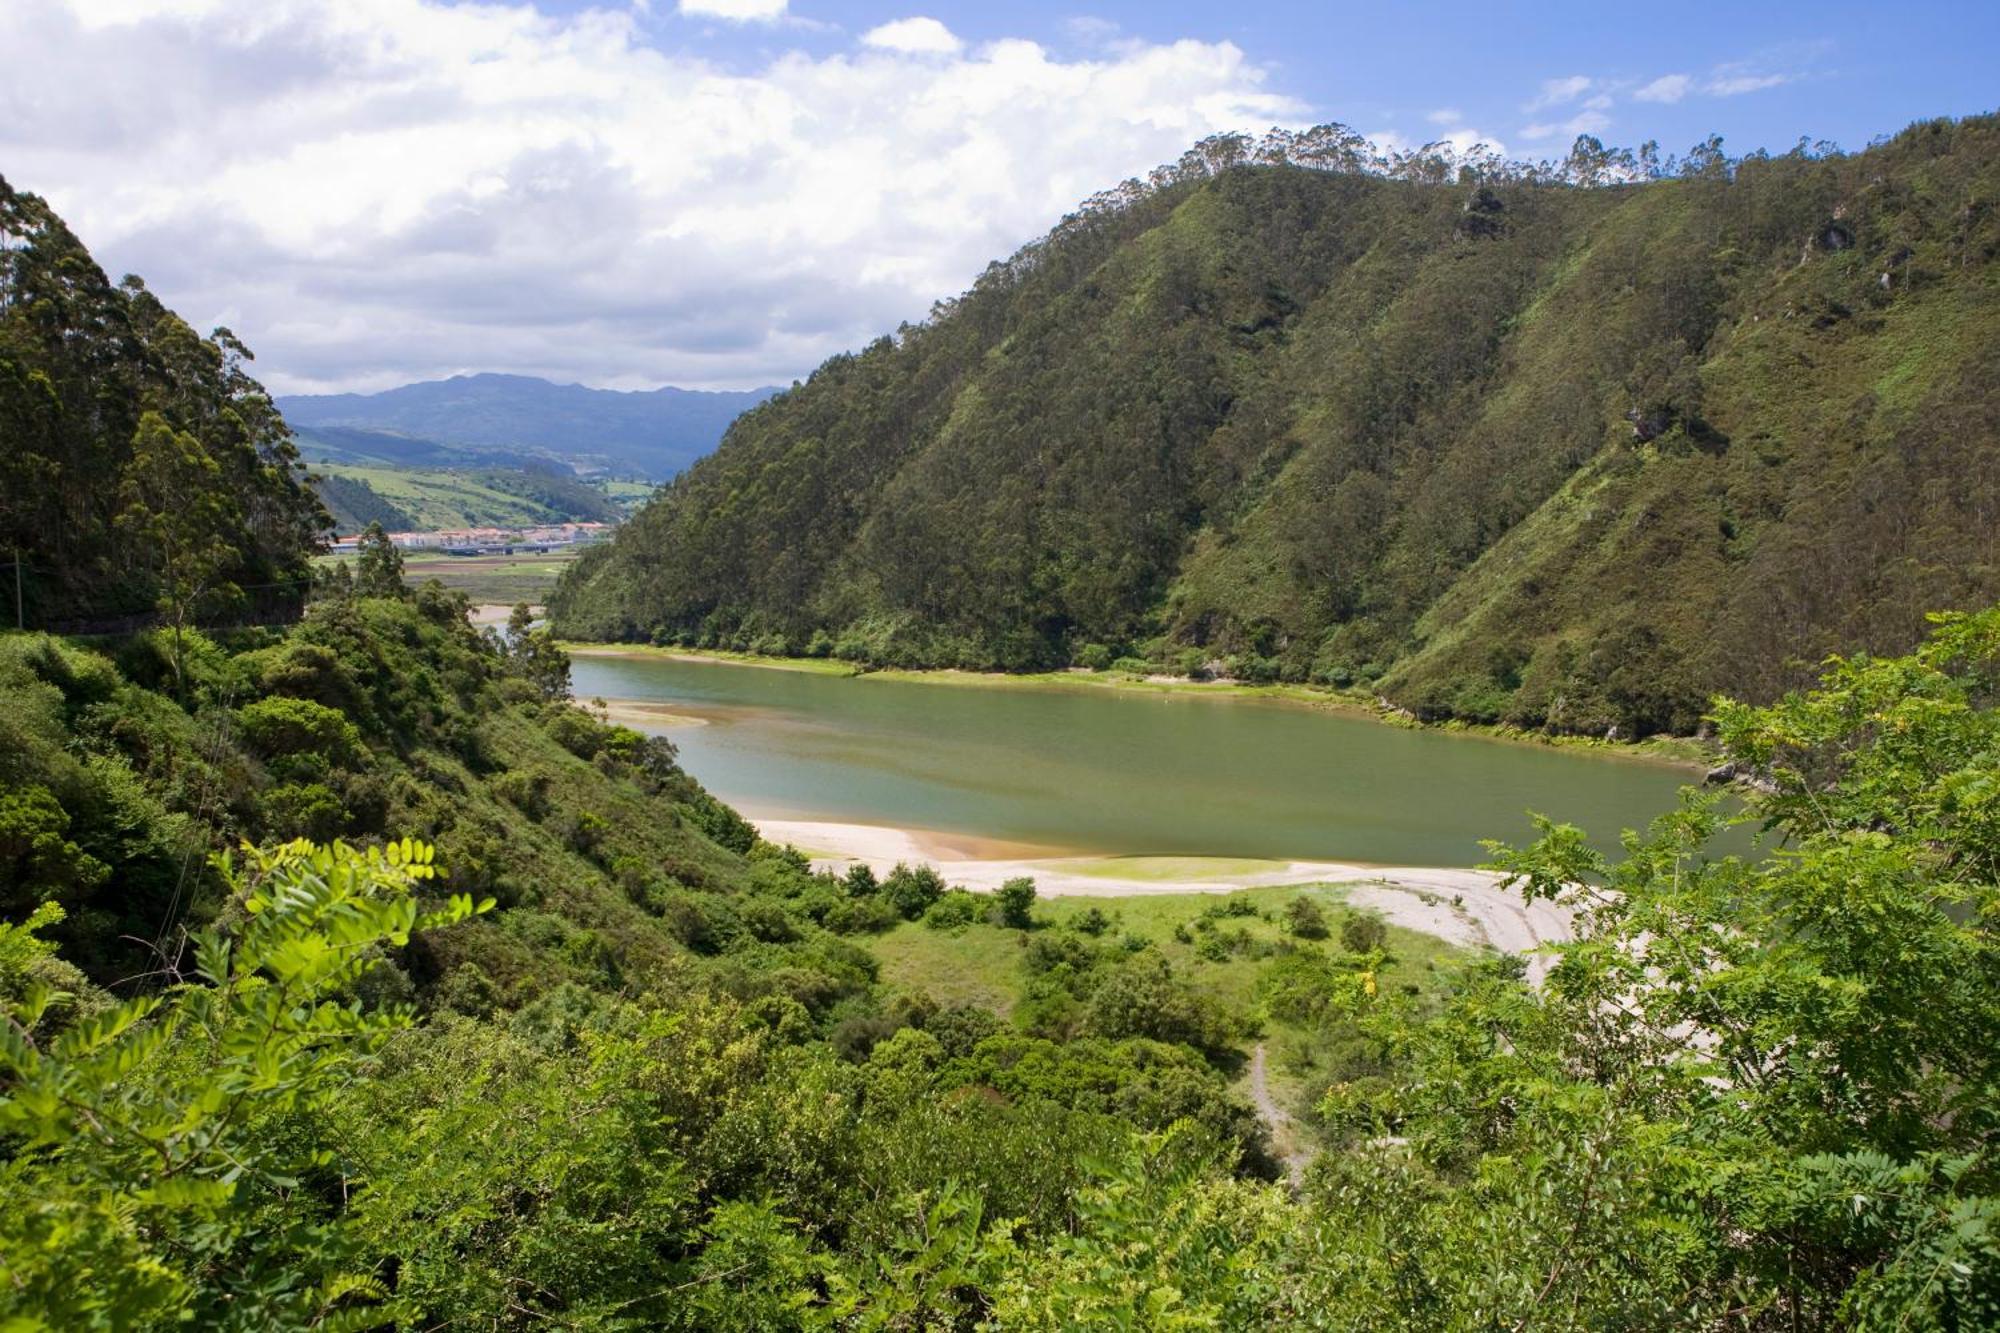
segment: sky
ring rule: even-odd
[[[0,0],[0,176],[49,199],[113,276],[133,271],[199,329],[226,325],[258,352],[255,371],[275,392],[369,391],[460,372],[503,371],[617,388],[785,385],[965,289],[985,265],[1043,233],[1080,200],[1219,132],[1342,121],[1388,147],[1482,141],[1515,158],[1562,157],[1576,134],[1679,151],[1716,132],[1730,152],[1789,149],[1802,135],[1854,149],[1919,119],[2000,107],[2000,3],[1707,3],[1186,3],[1152,0],[948,4],[933,0],[561,0]]]

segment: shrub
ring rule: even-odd
[[[271,833],[282,838],[302,837],[319,842],[327,842],[343,831],[348,815],[340,798],[325,785],[318,783],[277,785],[265,793],[263,800],[265,823]]]
[[[318,754],[334,765],[350,765],[361,751],[360,733],[341,712],[311,700],[281,696],[261,699],[238,710],[237,719],[246,747],[263,758],[270,759],[299,754]]]
[[[1291,933],[1298,938],[1315,940],[1328,938],[1329,930],[1324,914],[1317,903],[1305,896],[1293,898],[1286,908],[1286,924]]]
[[[1094,936],[1101,935],[1110,926],[1110,920],[1102,910],[1093,904],[1075,915],[1069,923],[1074,930]]]
[[[1113,662],[1113,654],[1110,648],[1100,643],[1087,643],[1076,649],[1074,660],[1076,665],[1091,671],[1100,672],[1109,668]]]
[[[899,862],[881,884],[881,895],[903,919],[914,920],[920,917],[944,894],[946,886],[941,876],[930,865],[911,868]]]
[[[1383,951],[1387,943],[1388,933],[1386,923],[1374,913],[1349,910],[1339,927],[1342,947],[1355,954],[1369,954]]]
[[[977,895],[963,889],[950,889],[926,910],[922,919],[926,927],[942,930],[957,930],[976,922],[982,916],[984,904]]]
[[[858,898],[851,898],[836,904],[827,911],[823,923],[827,929],[841,934],[864,933],[878,933],[891,929],[903,919],[894,906],[880,895]]]
[[[1087,1022],[1091,1032],[1104,1037],[1145,1037],[1168,1042],[1181,1042],[1216,1055],[1232,1047],[1238,1028],[1211,998],[1178,979],[1165,958],[1140,956],[1110,971],[1092,993],[1087,1007]]]
[[[1010,928],[1027,929],[1032,925],[1032,906],[1038,894],[1032,877],[1017,877],[1005,881],[994,894],[999,924]]]

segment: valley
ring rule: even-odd
[[[217,251],[269,282],[369,293],[338,321],[273,320],[294,383],[402,388],[273,397],[230,328],[202,335],[137,276],[114,281],[48,199],[0,178],[0,552],[11,553],[12,628],[0,629],[0,1331],[366,1333],[377,1329],[711,1333],[1241,1333],[1301,1329],[1948,1333],[2000,1325],[2000,116],[1922,121],[1861,151],[1614,150],[1580,130],[1564,158],[1519,162],[1473,144],[1375,145],[1341,124],[1210,133],[1163,166],[1100,191],[916,324],[890,315],[905,266],[949,262],[926,227],[970,234],[971,211],[872,219],[855,155],[770,167],[779,214],[748,207],[765,122],[808,137],[843,96],[870,139],[995,91],[957,69],[1116,72],[1151,48],[1164,77],[1235,45],[1158,47],[1075,18],[1088,61],[1019,38],[972,46],[928,16],[866,30],[739,5],[548,13],[529,5],[286,8],[212,0],[199,19],[101,20],[123,42],[289,41],[339,17],[338,45],[143,88],[162,117],[238,83],[335,89],[387,49],[398,72],[368,118],[446,103],[472,127],[534,49],[533,115],[452,140],[528,151],[390,221],[427,276],[365,264],[366,225],[285,261],[262,209],[203,219],[201,246],[146,233],[166,289]],[[828,102],[738,101],[751,62],[600,64],[691,15],[844,52],[774,57]],[[634,384],[670,364],[716,384],[759,384],[874,318],[887,332],[781,390],[608,389],[520,374],[454,374],[469,345]],[[1710,76],[1551,79],[1534,98],[1577,116],[1773,89]],[[653,169],[689,147],[664,86],[692,69],[707,105],[688,130],[724,156],[706,176]],[[993,143],[891,172],[902,189],[971,169],[1020,184]],[[604,120],[566,115],[588,97],[655,117],[591,171]],[[853,282],[808,263],[823,236],[886,235]],[[111,189],[77,216],[165,216],[169,198]],[[349,192],[422,156],[403,142],[330,183]],[[125,121],[81,116],[68,153],[97,161]],[[886,72],[916,82],[922,114],[855,95]],[[368,24],[419,13],[426,40],[386,47]],[[597,207],[643,176],[675,207]],[[213,143],[296,130],[300,103]],[[1004,114],[1080,106],[1055,80]],[[854,208],[798,210],[821,173]],[[476,84],[425,81],[465,48]]]

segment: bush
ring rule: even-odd
[[[1104,671],[1112,665],[1114,659],[1111,649],[1101,643],[1087,643],[1077,649],[1074,658],[1075,665],[1095,672]]]
[[[1301,896],[1293,899],[1286,908],[1286,924],[1292,935],[1302,939],[1318,940],[1328,938],[1329,930],[1325,917],[1318,904],[1309,898]]]
[[[963,889],[950,889],[926,910],[922,919],[927,928],[943,930],[957,930],[975,923],[983,914],[983,905],[978,895]]]
[[[1093,904],[1074,916],[1069,923],[1072,929],[1093,936],[1100,936],[1111,925],[1110,920],[1102,910]]]
[[[491,783],[495,794],[538,823],[547,815],[549,808],[549,795],[553,780],[552,775],[539,767],[502,774]]]
[[[1339,927],[1342,947],[1355,954],[1368,954],[1382,952],[1386,947],[1388,936],[1386,923],[1376,914],[1349,910]]]
[[[265,826],[271,834],[284,839],[302,837],[318,842],[328,842],[345,830],[347,812],[340,798],[325,785],[317,783],[277,785],[264,794],[263,803]]]
[[[1018,929],[1029,929],[1032,924],[1032,906],[1038,894],[1032,877],[1017,877],[1005,881],[994,894],[999,923],[1003,926]]]
[[[362,750],[360,733],[342,713],[312,700],[280,696],[259,700],[238,710],[237,721],[246,747],[266,760],[299,754],[316,754],[336,765],[350,765]]]
[[[918,919],[944,894],[946,886],[940,875],[930,865],[911,868],[899,862],[881,884],[881,895],[899,915],[908,920]]]
[[[883,897],[879,895],[859,898],[850,898],[829,908],[823,920],[826,929],[842,934],[863,933],[879,933],[891,929],[903,919],[896,909]]]
[[[1166,959],[1141,955],[1109,972],[1091,995],[1086,1013],[1089,1030],[1104,1037],[1147,1037],[1158,1041],[1181,1042],[1214,1055],[1230,1049],[1237,1035],[1237,1027],[1212,999],[1176,977]]]

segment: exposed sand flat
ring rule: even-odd
[[[601,713],[608,721],[643,731],[663,731],[708,725],[707,719],[678,710],[676,706],[668,703],[633,700],[606,700]]]
[[[1378,912],[1392,923],[1462,945],[1525,953],[1572,937],[1569,913],[1549,903],[1528,903],[1501,887],[1502,877],[1491,872],[1456,868],[1386,867],[1320,861],[1248,861],[1238,858],[1171,857],[1087,858],[1043,848],[964,836],[855,824],[755,816],[746,812],[766,839],[799,847],[820,867],[840,870],[859,861],[884,874],[898,862],[935,864],[952,884],[987,892],[1011,877],[1030,876],[1047,896],[1127,896],[1168,893],[1226,893],[1242,888],[1324,883],[1349,886],[1348,901]],[[1539,980],[1551,960],[1531,957],[1530,974]],[[1136,874],[1120,875],[1120,861],[1130,861]]]
[[[511,617],[513,608],[510,604],[478,604],[471,608],[468,614],[468,621],[475,626],[505,626]],[[531,608],[538,617],[541,613],[541,607]]]

